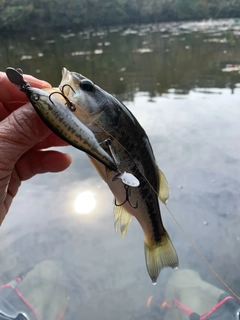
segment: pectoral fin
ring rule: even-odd
[[[166,205],[170,195],[170,192],[167,180],[165,176],[161,170],[159,168],[159,193],[158,195],[160,200]]]
[[[123,238],[124,237],[128,229],[130,223],[132,219],[132,215],[129,214],[123,207],[124,206],[114,206],[114,227],[117,232],[119,227],[120,227],[120,231]]]

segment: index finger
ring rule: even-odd
[[[14,104],[19,106],[27,102],[28,100],[25,94],[19,90],[17,86],[10,82],[5,72],[0,72],[0,100],[4,105],[9,106]],[[23,75],[25,81],[29,82],[31,86],[36,87],[41,89],[46,88],[51,86],[48,82],[41,80],[29,75]]]

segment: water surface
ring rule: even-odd
[[[10,37],[1,40],[0,55],[0,70],[9,66],[22,68],[25,72],[46,80],[53,85],[59,85],[62,66],[83,74],[122,100],[137,118],[148,134],[159,166],[166,176],[170,185],[171,195],[168,206],[180,225],[228,285],[240,296],[240,282],[238,272],[239,262],[240,154],[239,150],[240,132],[239,122],[240,114],[240,25],[236,20],[137,26],[95,32],[90,30],[85,32],[47,35],[32,35],[31,39]],[[138,223],[133,220],[124,240],[113,228],[113,200],[110,191],[92,167],[85,154],[71,147],[64,149],[73,156],[73,165],[63,173],[40,175],[24,183],[0,231],[1,245],[1,282],[5,283],[43,259],[55,259],[66,274],[70,299],[68,312],[76,319],[162,319],[161,304],[163,300],[167,281],[174,271],[167,268],[161,273],[157,285],[152,286],[146,270],[143,249],[143,233]],[[204,280],[225,289],[198,254],[168,211],[161,204],[162,218],[179,255],[180,267],[196,270]],[[89,214],[78,214],[74,205],[78,195],[86,191],[91,191],[97,204]],[[150,296],[154,298],[149,308],[147,302]]]

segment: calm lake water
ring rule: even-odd
[[[47,34],[17,37],[0,39],[0,70],[4,71],[9,66],[22,68],[24,72],[46,80],[56,87],[60,83],[62,67],[81,73],[123,101],[136,117],[149,136],[158,164],[167,177],[172,192],[168,206],[183,229],[230,288],[240,295],[239,261],[240,257],[240,147],[240,22],[231,20],[138,26],[98,31],[58,34]],[[167,268],[160,275],[156,286],[152,285],[146,270],[143,246],[143,233],[136,220],[132,221],[124,240],[113,228],[113,197],[106,185],[94,170],[85,154],[71,147],[63,148],[73,156],[73,164],[64,173],[40,175],[24,183],[0,231],[1,284],[9,281],[44,259],[54,259],[65,274],[66,282],[59,278],[59,284],[64,285],[69,295],[68,319],[163,319],[164,313],[161,307],[164,297],[168,280],[175,271]],[[194,269],[206,281],[227,291],[196,251],[165,207],[161,204],[162,218],[179,255],[180,269]],[[88,214],[80,214],[76,211],[85,209],[80,207],[76,208],[76,198],[85,191],[90,191],[96,204]]]

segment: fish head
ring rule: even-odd
[[[104,98],[104,96],[101,92],[100,88],[96,85],[89,79],[82,75],[78,73],[70,71],[63,67],[62,75],[62,79],[59,87],[62,90],[63,94],[67,96],[69,100],[78,105],[84,111],[88,113],[93,113],[98,111],[100,107],[101,102]]]
[[[62,79],[59,88],[68,99],[75,104],[86,113],[90,114],[94,114],[99,112],[106,111],[106,107],[109,110],[114,110],[120,102],[111,95],[95,84],[92,81],[81,74],[67,70],[66,68],[63,68],[62,73]]]

